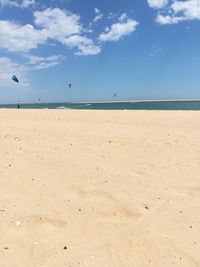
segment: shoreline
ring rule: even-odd
[[[109,103],[126,103],[143,102],[187,102],[196,101],[200,101],[200,99],[171,99],[169,100],[137,100],[121,101],[103,101],[99,102],[99,101],[97,102],[68,102],[68,104],[85,104],[89,103],[93,104],[94,103],[94,104]]]
[[[85,102],[87,101],[79,102],[42,102],[24,103],[22,101],[21,105],[38,105],[45,104],[43,105],[54,104],[98,104],[121,103],[126,103],[149,102],[191,102],[200,101],[200,99],[166,99],[148,100],[150,99],[144,100],[146,99],[142,100],[136,100],[132,99],[134,100],[120,101],[97,101]],[[0,106],[7,105],[16,105],[16,103],[11,103],[13,104],[0,104]]]

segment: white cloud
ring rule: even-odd
[[[110,41],[117,41],[123,37],[128,35],[135,31],[138,24],[138,22],[132,19],[129,19],[127,15],[126,14],[122,14],[119,18],[119,22],[114,24],[109,28],[110,27],[106,27],[104,32],[100,34],[99,39],[99,40],[103,42]]]
[[[177,23],[185,20],[184,17],[175,17],[167,15],[165,16],[159,14],[156,19],[156,23],[157,22],[160,24],[175,24]]]
[[[7,6],[12,5],[17,1],[9,0],[0,0],[0,5],[2,6],[4,6],[9,5]]]
[[[29,51],[30,49],[37,48],[39,44],[46,43],[48,39],[56,40],[61,42],[62,39],[81,32],[82,31],[82,27],[80,23],[80,16],[71,13],[63,11],[57,8],[53,9],[49,9],[39,12],[34,12],[35,24],[41,28],[37,29],[32,25],[28,24],[24,25],[17,24],[9,21],[0,21],[0,47],[8,50],[9,51]]]
[[[186,20],[200,19],[200,0],[189,0],[187,1],[175,1],[171,6],[171,8],[176,15],[181,13]]]
[[[50,62],[41,62],[33,67],[32,69],[35,70],[39,70],[46,69],[57,65],[60,63],[57,61],[54,61]]]
[[[35,0],[23,0],[21,6],[22,4],[22,7],[26,8],[30,6],[35,4]]]
[[[99,46],[95,45],[93,41],[87,37],[86,36],[74,35],[67,38],[65,38],[61,41],[65,44],[71,47],[78,47],[79,49],[79,51],[75,54],[78,55],[95,55],[100,53],[101,52],[101,48]]]
[[[50,62],[54,61],[58,61],[65,58],[64,56],[60,55],[54,55],[47,57],[42,57],[26,54],[25,53],[24,58],[25,58],[29,60],[28,63],[29,64],[35,64],[40,63],[45,61]]]
[[[80,50],[75,54],[80,55],[94,55],[100,53],[100,48],[89,38],[81,35],[84,29],[80,22],[80,16],[57,8],[53,9],[48,8],[43,11],[39,12],[40,11],[34,12],[34,19],[35,24],[39,29],[30,24],[22,25],[17,24],[7,21],[0,21],[0,37],[1,35],[0,47],[13,52],[20,52],[22,51],[27,52],[32,49],[37,48],[41,44],[47,43],[48,40],[51,40],[59,42],[70,47],[76,47]]]
[[[55,8],[57,9],[47,9],[42,12],[34,12],[35,20],[35,24],[44,28],[42,29],[43,35],[47,36],[64,44],[70,47],[76,47],[80,50],[75,55],[95,55],[101,52],[100,48],[96,45],[94,43],[90,38],[81,35],[82,32],[86,31],[83,27],[80,22],[80,16]]]
[[[81,32],[82,30],[82,26],[80,23],[80,16],[77,15],[67,11],[62,10],[58,8],[48,8],[43,11],[38,11],[34,12],[35,23],[36,25],[41,27],[42,29],[43,35],[45,35],[49,38],[54,38],[58,40],[63,37],[67,37],[73,34],[77,34]]]
[[[103,18],[103,14],[102,13],[99,9],[95,8],[95,17],[93,21],[94,22],[96,22],[102,19]]]
[[[11,6],[24,8],[28,8],[30,6],[35,4],[35,0],[0,0],[0,5],[3,6]]]
[[[25,53],[24,58],[28,60],[25,64],[26,64],[27,68],[27,69],[32,70],[37,70],[49,68],[53,66],[58,65],[62,59],[65,59],[65,57],[61,55],[54,55],[47,57],[42,57],[30,55]]]
[[[36,49],[39,45],[54,43],[58,42],[68,47],[78,49],[75,52],[76,55],[95,55],[101,53],[101,42],[112,41],[117,41],[123,37],[130,34],[135,31],[138,24],[138,22],[128,17],[126,13],[122,14],[118,19],[118,22],[110,26],[105,28],[104,32],[99,35],[98,39],[94,40],[87,36],[89,32],[81,23],[81,19],[79,15],[57,8],[48,8],[41,11],[36,11],[33,13],[34,21],[33,25],[29,24],[23,25],[17,24],[13,22],[0,20],[0,48],[13,52],[28,52],[32,49]],[[56,61],[54,62],[41,62],[41,69],[58,63]],[[33,1],[32,0],[24,0],[23,3],[27,4]],[[95,9],[96,14],[101,14],[101,12],[97,9]]]
[[[160,24],[173,24],[189,20],[200,20],[200,0],[170,0],[162,6],[157,5],[158,9],[162,7],[164,7],[163,9],[159,10],[159,14],[157,16],[156,21]],[[156,3],[155,6],[153,4],[154,0],[147,0],[150,6],[152,7],[156,7]],[[155,4],[157,1],[155,0]]]
[[[162,8],[166,6],[169,0],[147,0],[148,3],[150,7],[155,8]]]
[[[119,18],[120,23],[121,22],[125,22],[124,21],[128,20],[128,15],[125,13],[123,13]]]
[[[1,38],[0,43],[0,48],[3,48],[9,51],[27,51],[34,48],[37,48],[38,44],[44,43],[46,41],[46,37],[44,36],[40,30],[36,30],[32,25],[28,24],[24,25],[20,25],[7,21],[0,21],[0,34]]]
[[[98,8],[94,8],[95,13],[95,17],[94,18],[89,24],[89,30],[88,28],[87,32],[93,32],[92,28],[91,30],[92,26],[93,26],[99,21],[103,19],[104,15],[103,14]]]

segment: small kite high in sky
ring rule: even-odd
[[[71,88],[72,86],[71,82],[70,84],[69,82],[68,87]]]
[[[12,80],[18,83],[19,83],[19,82],[18,78],[14,75],[12,76]]]

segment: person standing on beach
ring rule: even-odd
[[[20,104],[19,99],[17,103],[17,108],[20,109]]]

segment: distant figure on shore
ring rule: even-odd
[[[17,103],[17,108],[20,109],[20,104],[19,99]]]

